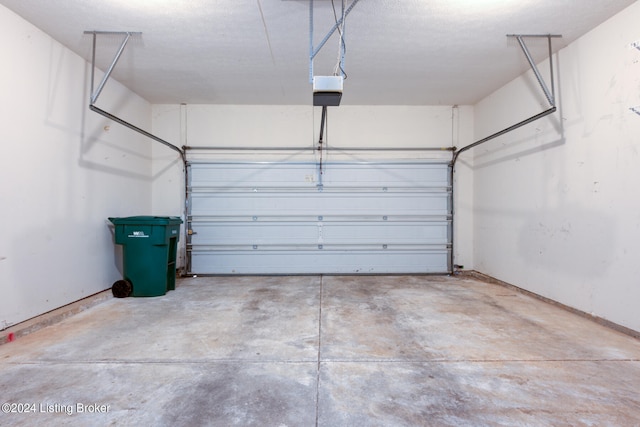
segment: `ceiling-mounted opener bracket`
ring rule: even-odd
[[[556,106],[554,81],[553,58],[553,53],[551,39],[554,38],[561,38],[561,35],[549,34],[540,35],[536,34],[507,34],[507,37],[516,38],[537,80],[549,103],[552,107]],[[549,88],[546,83],[533,59],[529,50],[524,40],[526,38],[547,38],[548,42],[548,50],[550,73],[550,77],[551,87]]]
[[[359,0],[353,0],[350,5],[346,8],[346,0],[342,0],[342,7],[340,20],[336,18],[336,22],[320,43],[318,47],[314,48],[314,0],[309,0],[309,66],[309,79],[313,86],[313,106],[339,106],[342,96],[343,82],[346,77],[344,70],[345,52],[345,24],[347,16]],[[339,54],[339,60],[333,76],[314,76],[314,59],[326,43],[336,30],[340,33]]]
[[[142,32],[101,31],[93,30],[91,31],[84,31],[84,34],[89,34],[93,35],[92,46],[91,91],[89,108],[93,111],[105,117],[133,130],[170,148],[180,154],[184,164],[186,165],[186,156],[184,150],[122,119],[106,111],[101,109],[95,105],[103,89],[111,75],[123,52],[128,42],[132,36],[140,36]],[[122,35],[123,39],[109,67],[105,73],[98,87],[94,91],[95,83],[96,53],[97,35]]]
[[[314,48],[313,38],[314,34],[314,0],[309,0],[309,18],[310,22],[309,47],[310,56],[309,73],[309,79],[310,83],[313,83],[313,62],[315,57],[323,47],[336,30],[342,26],[346,17],[352,10],[359,0],[353,0],[351,4],[344,10],[343,14],[340,18],[330,30],[316,48]],[[343,69],[344,63],[344,49],[341,56],[341,69]]]

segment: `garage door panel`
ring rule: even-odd
[[[451,200],[448,163],[415,163],[364,164],[356,163],[325,163],[321,176],[316,164],[288,163],[213,163],[189,165],[188,228],[192,234],[187,235],[188,272],[202,274],[270,274],[323,273],[442,273],[449,272]]]
[[[214,271],[209,274],[344,274],[405,273],[409,271],[438,272],[446,272],[447,265],[443,260],[447,255],[447,251],[427,251],[423,249],[412,251],[408,250],[391,252],[380,250],[365,250],[357,251],[313,249],[292,251],[266,251],[258,252],[229,250],[225,251],[198,252],[194,251],[192,255],[192,265],[194,271]],[[282,268],[283,263],[288,266],[285,273]]]
[[[432,244],[447,245],[447,222],[424,223],[420,222],[402,222],[388,223],[384,221],[356,222],[320,222],[316,223],[300,222],[274,222],[265,223],[255,222],[218,222],[198,224],[193,224],[192,245],[205,245],[211,247],[219,245],[245,245],[249,247],[255,245],[275,245],[324,244],[328,242],[333,244],[357,246],[363,244],[388,245],[417,245]]]
[[[431,187],[446,187],[449,179],[447,169],[438,164],[409,165],[405,164],[388,164],[330,165],[324,167],[323,180],[324,185],[355,187],[396,187],[419,188],[427,184]]]
[[[341,244],[359,244],[363,243],[385,245],[406,245],[411,244],[415,245],[434,244],[447,245],[447,223],[442,222],[430,224],[410,222],[402,223],[395,223],[379,222],[377,223],[329,223],[322,228],[322,236],[324,241]]]
[[[317,168],[314,164],[306,163],[269,163],[265,164],[259,163],[197,163],[191,165],[192,174],[191,185],[195,188],[220,187],[224,188],[263,187],[282,187],[286,186],[297,187],[315,187],[314,180]]]
[[[213,215],[246,217],[279,215],[285,212],[289,215],[306,215],[312,217],[334,215],[377,215],[381,216],[400,215],[437,215],[446,216],[448,212],[448,193],[390,193],[386,192],[372,193],[354,192],[350,193],[302,192],[272,193],[258,194],[215,194],[201,193],[192,195],[192,216],[199,216]]]
[[[410,165],[405,163],[349,163],[345,164],[325,163],[320,177],[317,163],[211,163],[197,163],[191,165],[193,176],[190,184],[195,188],[219,187],[224,188],[267,188],[272,187],[315,188],[320,182],[325,185],[335,187],[389,187],[398,186],[414,188],[427,184],[432,187],[447,187],[449,178],[447,168],[443,168],[441,163],[431,164],[427,163]]]
[[[198,225],[194,224],[193,229],[195,233],[192,237],[192,244],[197,245],[205,245],[209,246],[222,245],[244,245],[249,246],[270,244],[274,245],[317,244],[318,236],[317,226],[311,223],[297,222],[275,222],[267,224],[240,222],[224,222]],[[287,233],[282,232],[287,229]]]

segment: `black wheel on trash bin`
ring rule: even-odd
[[[130,296],[132,292],[132,284],[128,280],[119,280],[115,282],[112,286],[112,292],[114,297],[119,298],[125,298]]]

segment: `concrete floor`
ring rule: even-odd
[[[214,277],[179,279],[177,289],[160,298],[110,299],[65,320],[0,347],[0,403],[28,404],[11,408],[24,413],[0,413],[0,425],[263,426],[471,426],[522,425],[623,426],[640,425],[640,341],[509,288],[466,277],[402,276],[304,276],[300,277]]]

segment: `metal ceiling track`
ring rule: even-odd
[[[184,150],[122,119],[96,106],[94,106],[118,62],[128,42],[132,37],[141,35],[141,32],[96,31],[95,31],[85,31],[84,34],[89,34],[93,35],[92,48],[91,91],[89,109],[103,116],[135,131],[149,138],[166,146],[179,153],[184,163],[186,164],[186,158]],[[110,65],[98,86],[95,90],[96,47],[98,35],[122,35],[123,39]]]

